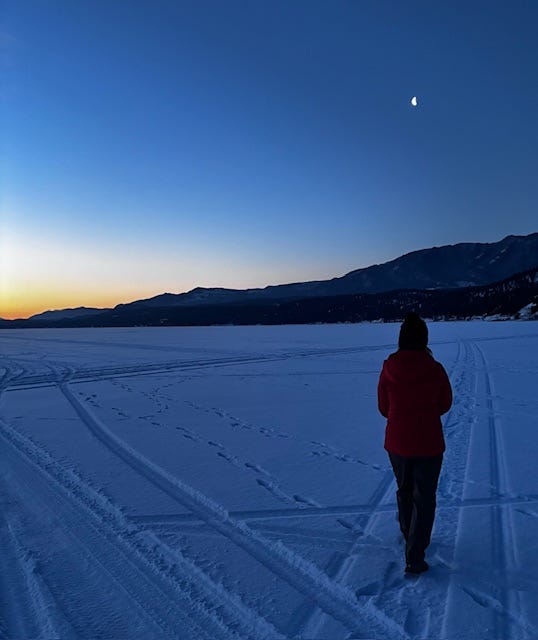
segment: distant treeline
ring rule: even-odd
[[[311,324],[316,323],[352,323],[364,321],[392,321],[401,319],[409,310],[415,310],[424,317],[438,319],[465,319],[495,315],[514,316],[525,306],[532,304],[534,313],[538,310],[538,268],[514,276],[501,282],[484,286],[437,290],[403,290],[373,294],[359,294],[267,302],[223,304],[197,306],[153,307],[134,306],[117,308],[101,314],[53,321],[33,320],[3,321],[3,328],[58,327],[173,326]]]

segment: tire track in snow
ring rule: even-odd
[[[70,383],[93,382],[124,377],[132,377],[162,373],[179,370],[187,370],[221,366],[229,366],[237,364],[247,364],[253,362],[261,362],[271,359],[279,359],[268,357],[234,357],[234,358],[199,360],[190,361],[180,360],[124,366],[120,367],[116,366],[82,369],[78,370],[71,378]],[[8,391],[16,391],[41,386],[54,386],[58,382],[56,370],[50,374],[31,374],[18,381],[16,385],[9,384]],[[54,369],[54,366],[48,365],[48,369]]]
[[[31,466],[47,480],[35,491],[40,495],[46,495],[48,504],[62,514],[62,522],[67,521],[71,527],[66,530],[71,544],[77,545],[86,573],[89,567],[112,579],[120,593],[127,594],[138,617],[147,621],[146,637],[175,638],[191,629],[194,638],[236,640],[247,637],[262,640],[276,640],[283,637],[270,624],[251,610],[237,597],[215,583],[195,565],[176,551],[169,548],[151,533],[138,530],[108,499],[89,486],[73,470],[66,470],[45,451],[0,420],[0,436],[24,464]],[[36,486],[34,481],[29,490]]]
[[[287,519],[327,517],[343,515],[367,515],[373,513],[373,507],[369,504],[350,505],[319,507],[305,507],[282,509],[272,509],[233,511],[229,512],[232,517],[239,519],[251,521],[274,519]],[[538,494],[529,494],[510,497],[484,498],[475,498],[438,503],[437,512],[474,508],[486,508],[494,506],[511,505],[525,505],[530,506],[538,504]],[[140,515],[131,516],[134,522],[142,524],[147,523],[149,527],[153,524],[171,525],[194,524],[202,522],[196,515],[183,513],[175,514],[164,514]],[[378,513],[388,512],[397,513],[397,505],[393,503],[381,504],[375,508]],[[538,513],[532,513],[527,510],[519,509],[523,513],[537,517]]]
[[[437,509],[436,524],[445,532],[450,532],[449,545],[449,554],[453,560],[461,542],[462,520],[466,502],[463,498],[469,475],[473,430],[476,421],[474,415],[477,386],[476,364],[473,349],[467,340],[462,342],[463,352],[459,376],[452,382],[454,399],[453,405],[444,422],[444,428],[447,444],[438,489],[438,498],[447,498],[458,506],[455,513]],[[450,637],[450,632],[447,627],[453,594],[456,588],[453,573],[450,572],[439,592],[432,599],[432,604],[424,616],[421,631],[416,635],[420,638],[441,638]],[[417,582],[418,592],[428,598],[429,592],[428,585],[421,581],[421,576]],[[441,560],[442,567],[447,568],[446,564]],[[471,507],[474,501],[469,501]]]
[[[461,385],[454,390],[454,396],[460,398],[459,403],[463,408],[460,419],[454,421],[459,428],[455,433],[462,432],[461,423],[467,424],[469,428],[469,441],[466,451],[463,473],[461,482],[457,485],[452,482],[450,487],[440,481],[440,492],[453,497],[455,493],[460,495],[463,501],[466,486],[468,485],[474,432],[476,421],[475,413],[476,409],[476,398],[478,390],[478,380],[476,372],[476,362],[473,348],[465,341],[466,359],[465,363],[468,372],[472,372],[466,385]],[[454,608],[455,595],[459,587],[456,583],[454,573],[450,572],[448,577],[445,604],[441,615],[431,620],[427,630],[433,637],[446,638],[451,637],[451,631],[449,627],[450,610]],[[447,568],[451,567],[455,562],[458,551],[462,544],[462,538],[464,511],[461,507],[454,518],[449,518],[444,527],[454,526],[453,543],[449,551],[449,561]]]
[[[467,421],[473,433],[476,426],[476,398],[478,394],[477,355],[481,359],[487,407],[487,425],[489,437],[490,499],[480,500],[483,505],[491,506],[491,538],[493,567],[497,562],[501,566],[500,575],[500,598],[496,599],[471,587],[463,587],[455,582],[455,572],[451,570],[449,574],[447,593],[444,613],[438,620],[432,620],[430,631],[434,637],[448,638],[452,637],[450,612],[458,607],[457,591],[463,590],[476,604],[491,611],[495,638],[502,640],[508,640],[512,637],[513,631],[508,624],[508,619],[518,624],[519,632],[523,630],[529,633],[529,624],[522,618],[518,596],[509,592],[506,580],[506,568],[515,564],[516,549],[511,519],[511,510],[508,511],[510,520],[506,521],[508,505],[518,503],[522,498],[525,503],[525,497],[507,495],[509,490],[507,468],[504,458],[500,428],[498,424],[492,397],[493,385],[485,357],[481,348],[474,340],[469,346],[471,366],[475,372],[473,383],[474,387],[468,391],[468,401],[466,405]],[[456,532],[455,541],[448,567],[450,569],[457,557],[458,550],[462,544],[465,510],[460,508],[456,522]],[[464,496],[465,486],[469,484],[469,473],[471,465],[471,450],[473,437],[471,432],[471,441],[467,451],[465,468],[460,494]],[[530,629],[531,637],[536,637],[536,629]],[[471,506],[480,499],[468,500]],[[463,505],[468,501],[462,499]]]
[[[387,471],[382,480],[374,492],[368,505],[369,513],[366,518],[359,516],[354,523],[350,523],[352,531],[358,532],[351,544],[344,553],[336,552],[331,555],[325,565],[324,570],[331,579],[337,584],[345,584],[345,579],[354,562],[350,560],[351,556],[357,552],[362,540],[372,536],[372,530],[381,505],[385,501],[392,497],[393,491],[393,475],[391,471]],[[311,602],[305,601],[291,615],[287,627],[288,635],[292,636],[300,634],[310,637],[317,637],[325,620],[325,615],[323,611],[316,607]],[[348,522],[339,522],[348,529]]]
[[[73,487],[60,483],[66,492],[58,492],[58,479],[62,480],[63,470],[32,443],[5,424],[0,422],[0,435],[6,444],[11,446],[7,453],[11,453],[10,467],[15,471],[21,506],[38,504],[41,513],[47,508],[61,519],[55,522],[55,530],[49,539],[57,550],[62,549],[62,561],[70,563],[68,572],[73,577],[80,573],[80,582],[90,571],[92,581],[103,587],[111,594],[121,593],[121,606],[129,611],[129,616],[138,624],[144,624],[144,629],[150,638],[164,637],[171,638],[172,634],[167,631],[159,619],[146,612],[140,600],[135,597],[133,577],[128,578],[131,566],[118,544],[115,548],[113,558],[107,553],[109,546],[102,533],[96,531],[97,523],[86,518],[86,513],[81,513],[79,505],[73,505],[67,494],[71,493]],[[61,575],[63,566],[59,566],[60,582],[53,571],[49,570],[48,578],[58,598],[63,598],[65,616],[81,631],[91,624],[87,612],[76,599],[71,578]],[[117,623],[116,616],[113,611],[109,611],[102,599],[94,599],[90,593],[89,603],[100,611],[100,619],[107,629]],[[123,567],[120,575],[117,568],[118,556],[122,559]],[[24,637],[43,637],[44,629],[40,629],[38,634]],[[70,605],[71,598],[75,599],[73,609]],[[82,590],[86,597],[89,592]],[[45,472],[45,477],[38,472]],[[36,549],[39,542],[34,542]],[[139,578],[141,585],[145,582]]]
[[[310,550],[314,548],[319,548],[332,550],[339,549],[344,552],[349,542],[349,536],[342,534],[330,534],[322,530],[313,530],[296,527],[289,527],[274,525],[266,525],[257,523],[251,527],[271,540],[281,540],[305,546]],[[222,535],[213,528],[204,523],[186,526],[180,528],[160,523],[155,523],[150,525],[139,525],[142,530],[146,527],[162,536],[166,536],[177,539],[178,536],[193,536],[219,539]]]
[[[0,516],[0,585],[1,637],[10,638],[50,638],[75,637],[73,630],[58,610],[55,602],[39,574],[30,552],[23,548],[11,522],[4,514],[4,504]],[[2,491],[5,497],[6,488],[4,483]]]
[[[46,638],[75,637],[72,629],[59,610],[47,586],[39,574],[32,554],[21,546],[18,535],[14,530],[14,517],[7,518],[12,515],[9,508],[5,503],[7,496],[7,483],[4,479],[2,486],[3,502],[0,507],[0,636],[7,639],[18,638],[41,638],[44,633]],[[11,380],[23,374],[24,368],[15,374],[12,369],[6,368],[0,382],[0,404],[5,389]]]
[[[351,632],[357,632],[364,625],[385,635],[389,633],[395,638],[408,638],[399,625],[373,606],[361,607],[353,593],[345,587],[334,582],[315,565],[289,549],[280,542],[273,542],[252,529],[245,523],[234,519],[219,505],[140,454],[110,431],[108,427],[77,399],[66,384],[61,384],[60,389],[79,416],[94,435],[109,449],[156,486],[197,515],[202,520],[217,530],[306,597],[312,600],[329,615],[340,622]]]
[[[394,345],[373,345],[369,346],[333,349],[317,349],[268,355],[258,354],[247,356],[230,356],[223,358],[218,358],[187,360],[174,360],[123,366],[113,366],[94,368],[80,369],[73,373],[70,382],[74,384],[81,382],[99,381],[121,377],[132,377],[169,372],[179,370],[194,370],[207,368],[283,361],[296,358],[321,357],[335,355],[342,355],[372,351],[385,350]],[[10,384],[9,391],[15,391],[40,386],[52,386],[58,382],[55,372],[51,374],[33,374],[27,375],[21,374],[22,380],[18,381],[16,385]],[[52,363],[49,368],[55,369],[56,364]]]
[[[31,552],[20,544],[21,532],[14,528],[13,522],[2,518],[4,522],[0,521],[0,535],[2,554],[0,562],[2,566],[2,578],[10,581],[5,587],[4,593],[9,594],[5,610],[12,630],[5,633],[7,638],[76,638],[77,634],[67,620],[61,608],[53,596],[41,574],[36,560]],[[22,577],[22,584],[17,584]],[[8,609],[12,609],[11,616]],[[13,562],[18,566],[13,567]]]
[[[518,564],[515,528],[513,521],[513,515],[509,507],[493,506],[492,511],[492,565],[500,567],[499,601],[501,607],[493,606],[496,635],[504,640],[510,640],[514,635],[513,629],[508,623],[509,619],[517,621],[522,619],[522,608],[519,593],[515,590],[509,590],[507,576],[508,569]],[[501,427],[493,398],[494,387],[489,365],[483,350],[479,345],[475,343],[475,347],[479,355],[482,363],[485,382],[486,400],[490,445],[490,476],[493,487],[491,495],[509,495],[511,490]],[[489,601],[486,597],[486,607]]]
[[[23,378],[28,371],[18,363],[16,368],[4,362],[3,369],[3,373],[0,379],[0,393],[7,389],[8,387],[21,378]]]
[[[458,341],[458,356],[449,376],[453,387],[454,402],[450,410],[443,420],[443,429],[446,441],[446,449],[438,489],[438,499],[448,498],[457,508],[448,511],[438,507],[436,518],[437,527],[444,520],[441,530],[450,533],[449,544],[455,552],[459,537],[459,523],[464,510],[463,492],[467,482],[472,439],[472,431],[475,421],[473,416],[474,404],[472,398],[476,397],[476,369],[472,348],[467,341]],[[401,605],[409,609],[406,618],[405,627],[414,638],[436,638],[443,637],[440,630],[444,626],[448,611],[447,602],[450,598],[451,576],[447,579],[441,574],[438,579],[437,589],[433,590],[429,574],[423,574],[416,579],[409,581],[399,595]],[[426,601],[427,607],[421,606]],[[416,601],[421,603],[418,607]]]

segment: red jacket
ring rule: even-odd
[[[445,445],[440,417],[450,409],[452,402],[452,389],[447,375],[442,365],[438,362],[426,351],[400,350],[393,354],[384,362],[378,385],[378,404],[380,413],[388,419],[384,445],[386,450],[395,454],[408,457],[419,456],[435,456],[445,451]]]

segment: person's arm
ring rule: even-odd
[[[453,397],[451,385],[447,374],[443,366],[439,362],[439,368],[441,379],[441,389],[439,399],[439,409],[440,415],[445,414],[450,408],[452,404]]]
[[[384,370],[384,366],[379,378],[378,387],[378,409],[382,416],[388,418],[389,403]]]

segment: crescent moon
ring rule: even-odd
[[[417,97],[415,96],[413,96],[411,100],[411,105],[415,107],[418,105]]]

